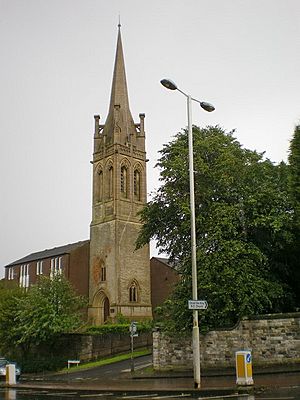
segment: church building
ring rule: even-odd
[[[108,320],[115,321],[119,315],[132,320],[152,319],[152,302],[156,306],[162,303],[171,291],[178,278],[175,269],[168,265],[167,260],[153,257],[150,262],[149,245],[135,251],[135,243],[142,225],[138,214],[147,202],[146,177],[145,131],[144,126],[145,114],[139,114],[139,121],[135,123],[130,111],[120,25],[119,25],[109,110],[104,125],[99,115],[94,116],[94,132],[93,175],[92,220],[90,226],[90,240],[75,243],[41,251],[31,254],[6,266],[5,280],[18,280],[20,286],[26,288],[35,283],[40,275],[52,276],[57,273],[62,274],[69,280],[79,294],[84,295],[89,299],[87,318],[91,324],[102,324]]]
[[[93,193],[92,220],[90,230],[90,263],[89,286],[89,300],[91,305],[89,309],[89,319],[102,324],[109,314],[112,318],[118,314],[135,319],[152,317],[150,285],[150,269],[149,248],[148,244],[139,250],[135,251],[135,244],[141,225],[138,214],[146,203],[146,158],[145,147],[144,114],[139,115],[140,121],[136,124],[130,112],[120,27],[119,25],[117,44],[109,110],[105,124],[99,124],[100,117],[95,115],[95,124],[93,166]]]

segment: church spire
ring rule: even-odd
[[[148,319],[152,317],[149,253],[148,244],[139,250],[135,250],[135,243],[142,225],[140,218],[140,213],[147,201],[146,176],[146,156],[145,147],[144,114],[139,114],[139,123],[134,123],[129,106],[120,24],[119,21],[117,40],[117,44],[108,116],[104,125],[99,125],[100,115],[95,115],[94,151],[93,156],[93,195],[90,248],[89,299],[89,319],[95,324],[101,324],[110,319],[115,322],[119,314],[131,320]]]
[[[135,128],[133,119],[130,110],[129,105],[127,84],[123,51],[121,35],[121,25],[119,20],[116,52],[111,92],[110,105],[108,114],[104,128],[104,133],[108,138],[114,142],[121,142],[125,143],[129,141],[130,135]]]

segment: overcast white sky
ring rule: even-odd
[[[199,99],[212,102],[217,109],[213,114],[206,113],[193,105],[193,122],[202,126],[219,124],[229,131],[235,128],[238,140],[246,147],[263,151],[275,163],[287,159],[289,143],[295,125],[300,119],[300,0],[294,0],[90,0],[0,0],[0,47],[1,51],[0,74],[0,179],[1,183],[0,224],[0,278],[3,274],[3,266],[32,252],[88,238],[91,215],[91,166],[94,114],[100,114],[105,120],[108,108],[117,34],[118,15],[120,14],[131,110],[137,123],[140,111],[145,113],[148,159],[148,193],[158,187],[158,171],[153,169],[162,145],[170,140],[174,134],[186,125],[185,98],[178,92],[167,91],[158,82],[165,77],[173,79],[181,88]]]

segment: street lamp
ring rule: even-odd
[[[192,269],[192,300],[198,300],[197,289],[197,271],[196,248],[195,206],[194,191],[194,177],[193,154],[193,145],[192,122],[192,114],[191,105],[192,101],[199,103],[201,107],[207,112],[211,112],[215,110],[214,106],[211,104],[206,102],[202,102],[192,97],[181,90],[177,86],[172,80],[166,79],[161,79],[161,84],[168,89],[173,90],[177,90],[184,95],[187,99],[188,132],[189,154],[189,176],[190,198],[191,226],[191,247]],[[200,388],[200,347],[199,336],[198,313],[198,309],[193,309],[193,329],[192,333],[193,351],[194,379],[194,385],[196,389]]]

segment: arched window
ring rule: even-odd
[[[121,167],[121,194],[124,196],[122,197],[127,197],[127,182],[128,178],[127,173],[127,169],[123,164],[123,167]]]
[[[132,283],[132,284],[129,289],[129,301],[132,302],[137,302],[137,287],[135,283]]]
[[[121,169],[120,185],[121,187],[121,195],[126,198],[128,198],[129,187],[128,170],[126,166],[122,166]]]
[[[103,200],[103,171],[101,170],[99,171],[98,172],[98,176],[99,174],[98,181],[98,199],[96,200],[101,201]]]
[[[114,190],[113,185],[113,166],[110,166],[108,170],[108,198],[111,199],[113,198],[113,194]]]
[[[101,268],[101,275],[100,277],[101,281],[106,281],[106,268],[107,267],[103,266]]]
[[[97,169],[95,174],[94,193],[94,201],[97,202],[102,201],[103,199],[103,173],[102,169]]]
[[[137,170],[135,170],[134,173],[134,196],[135,200],[140,201],[141,199],[141,176],[139,171]]]

